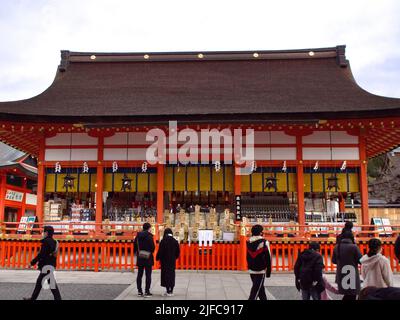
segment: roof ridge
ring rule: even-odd
[[[276,59],[306,59],[331,58],[336,58],[338,63],[342,67],[346,67],[348,63],[345,56],[345,45],[339,45],[334,47],[299,49],[271,50],[221,51],[193,51],[171,52],[82,52],[63,50],[61,52],[61,62],[59,66],[59,71],[65,71],[71,62],[86,62],[90,63],[99,62],[121,62],[158,61],[187,61],[222,60],[253,60]]]

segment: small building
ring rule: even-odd
[[[22,216],[36,216],[36,193],[37,167],[36,160],[29,155],[8,146],[0,142],[0,221],[9,222],[19,222]]]

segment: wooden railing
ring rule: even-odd
[[[105,270],[126,271],[132,271],[135,267],[135,258],[133,252],[133,240],[137,232],[141,228],[141,224],[129,224],[121,223],[118,229],[117,224],[107,225],[91,223],[95,230],[84,235],[69,225],[62,234],[58,234],[54,237],[60,240],[60,247],[57,259],[58,269],[63,270],[86,270],[101,271]],[[342,226],[334,227],[323,224],[310,226],[288,225],[264,225],[264,237],[269,240],[272,257],[273,271],[292,271],[299,253],[306,249],[310,241],[316,241],[320,243],[326,271],[333,272],[336,268],[331,259],[336,241],[336,236],[341,230]],[[181,255],[177,262],[177,269],[186,270],[246,270],[246,244],[251,226],[241,226],[237,225],[238,242],[215,242],[210,246],[201,246],[195,242],[189,243],[185,242],[180,244]],[[23,234],[19,233],[17,223],[12,227],[1,224],[2,232],[0,240],[0,268],[25,269],[30,266],[30,262],[40,249],[41,232],[44,225],[36,223]],[[379,236],[383,243],[383,254],[389,258],[393,272],[400,272],[400,265],[394,254],[394,242],[400,230],[400,226],[391,226],[392,232],[384,235],[376,226],[356,226],[355,234],[357,243],[362,253],[366,253],[368,249],[367,243],[370,238]],[[160,267],[157,262],[155,268]],[[159,246],[156,242],[156,251]]]

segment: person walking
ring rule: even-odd
[[[324,266],[323,259],[320,253],[319,254],[320,247],[319,243],[315,242],[311,242],[308,249],[305,250],[301,253],[296,261],[294,268],[295,275],[296,287],[301,292],[303,300],[310,300],[311,297],[314,300],[321,300],[321,293],[325,290],[324,286],[323,273]]]
[[[137,258],[138,273],[137,276],[137,284],[138,296],[143,297],[151,297],[152,295],[150,291],[151,283],[152,268],[154,264],[154,258],[153,254],[155,250],[155,246],[153,236],[150,231],[151,225],[148,223],[143,223],[143,231],[139,232],[136,237],[134,241],[134,253],[136,254]],[[146,275],[145,288],[145,293],[143,296],[142,284],[142,280],[144,271]]]
[[[44,226],[44,237],[41,241],[41,248],[38,254],[30,263],[32,267],[38,264],[38,269],[41,271],[37,279],[35,287],[31,297],[24,297],[23,300],[36,300],[38,297],[42,288],[43,282],[47,280],[50,286],[51,291],[54,297],[54,300],[61,300],[61,295],[57,284],[55,280],[54,273],[56,267],[58,247],[59,247],[58,242],[53,238],[54,232],[54,228],[51,226]]]
[[[169,297],[173,297],[173,291],[175,284],[175,275],[176,261],[179,257],[180,253],[180,248],[179,243],[173,236],[173,231],[169,228],[165,228],[163,239],[160,242],[158,251],[156,256],[156,260],[161,262],[161,286],[166,288],[166,292],[162,295]]]
[[[361,259],[361,275],[363,279],[363,287],[369,287],[384,288],[393,286],[393,274],[391,269],[389,260],[381,254],[382,248],[382,244],[380,240],[376,238],[369,240],[368,244],[369,248],[368,254],[364,255]]]
[[[341,241],[334,248],[332,259],[332,263],[337,265],[336,276],[336,282],[338,285],[339,294],[343,295],[343,300],[356,300],[357,295],[360,291],[361,283],[358,267],[362,255],[357,245],[353,243],[353,235],[351,231],[344,231],[341,236]]]
[[[258,297],[261,300],[267,300],[267,298],[264,286],[265,277],[269,278],[271,274],[271,258],[268,241],[265,240],[262,235],[263,233],[263,227],[260,225],[254,225],[251,230],[252,236],[247,242],[247,262],[250,275],[252,282],[252,287],[250,293],[249,300],[257,300]]]

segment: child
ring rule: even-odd
[[[302,252],[295,263],[294,272],[295,270],[296,288],[300,291],[301,289],[302,299],[304,300],[308,300],[312,297],[313,300],[321,300],[321,294],[324,290],[324,283],[323,279],[322,274],[324,267],[322,256],[319,252],[320,248],[319,244],[315,242],[311,242],[308,249]]]

